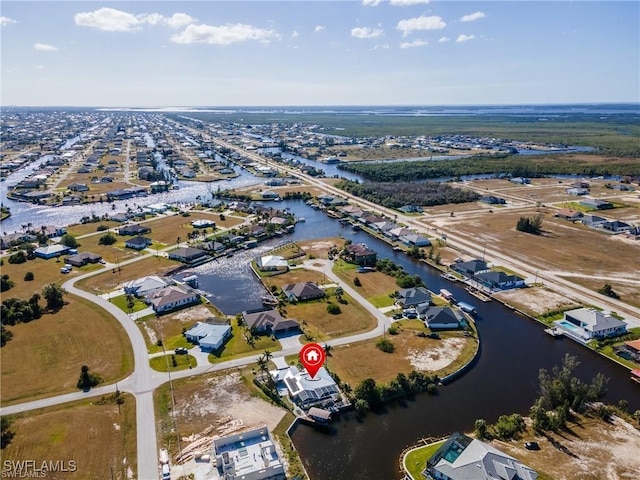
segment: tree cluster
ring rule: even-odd
[[[411,394],[422,392],[436,393],[439,380],[438,376],[431,376],[414,370],[407,375],[401,372],[396,377],[387,384],[377,384],[374,379],[369,378],[364,380],[353,390],[352,399],[357,412],[362,413],[369,409],[392,399]]]
[[[412,288],[420,286],[424,286],[424,282],[418,274],[412,275],[405,272],[402,266],[396,264],[389,259],[379,259],[376,263],[376,270],[377,270],[385,274],[396,278],[396,284],[401,288]]]
[[[480,195],[472,191],[453,187],[449,184],[437,182],[402,182],[398,181],[380,182],[370,182],[360,183],[348,180],[342,180],[335,186],[366,200],[390,208],[398,208],[404,205],[413,205],[428,206],[455,203],[462,203],[475,201],[479,199]]]
[[[597,290],[597,292],[604,295],[612,298],[619,299],[620,297],[618,293],[614,291],[610,283],[605,283],[601,288]]]
[[[86,365],[82,365],[81,369],[81,373],[77,385],[77,389],[87,390],[98,385],[102,380],[100,376],[96,374],[89,372],[90,368]]]
[[[100,237],[98,243],[100,245],[112,245],[117,242],[117,238],[114,234],[109,232],[101,236]]]
[[[539,234],[541,230],[543,218],[543,214],[537,214],[531,217],[519,217],[516,226],[516,230],[521,231],[526,233]]]
[[[2,292],[6,291],[10,289],[14,286],[14,283],[7,274],[3,274],[0,278],[0,292]]]

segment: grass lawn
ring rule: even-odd
[[[271,275],[263,277],[262,280],[266,287],[270,290],[272,286],[276,286],[279,292],[281,287],[286,284],[293,284],[303,282],[314,282],[318,284],[328,283],[329,281],[322,273],[315,271],[302,268],[297,268],[280,275]]]
[[[111,298],[109,301],[126,313],[132,313],[137,312],[144,309],[148,307],[148,305],[137,297],[133,296],[134,302],[132,309],[130,309],[127,303],[127,295],[119,295],[121,296]]]
[[[68,233],[76,237],[89,234],[98,233],[106,233],[106,231],[102,232],[98,232],[97,228],[101,225],[107,226],[109,228],[113,228],[122,225],[118,222],[112,221],[100,221],[100,222],[81,224],[72,225],[68,227]]]
[[[221,350],[215,353],[210,353],[208,357],[211,363],[217,363],[229,360],[233,358],[238,358],[262,353],[267,349],[273,352],[281,350],[281,346],[278,341],[269,336],[260,336],[254,337],[254,342],[252,346],[245,340],[244,333],[245,330],[237,325],[237,321],[234,319],[231,324],[232,326],[232,336],[223,347]]]
[[[405,456],[404,463],[405,469],[414,480],[421,480],[424,478],[422,472],[426,466],[426,462],[445,442],[444,440],[436,443],[429,444],[411,451]]]
[[[418,320],[405,320],[393,324],[400,330],[397,335],[386,334],[386,338],[392,342],[395,348],[394,353],[384,353],[375,346],[378,339],[373,339],[333,348],[327,358],[327,362],[330,368],[338,374],[342,380],[354,386],[366,378],[372,378],[378,382],[387,382],[396,377],[399,372],[408,373],[415,368],[408,357],[413,353],[427,353],[434,362],[438,361],[441,355],[445,355],[447,350],[444,340],[455,338],[464,339],[464,345],[459,352],[458,356],[449,364],[441,368],[423,370],[443,376],[451,373],[469,361],[474,355],[477,343],[474,338],[464,337],[461,331],[439,332],[441,340],[419,337],[415,333],[430,331]]]
[[[342,305],[336,301],[335,297],[331,296],[330,301],[340,307],[341,313],[334,315],[327,312],[327,299],[313,300],[296,304],[289,304],[285,306],[285,318],[294,318],[301,322],[302,329],[317,341],[325,341],[329,339],[341,337],[374,329],[378,321],[367,310],[345,293],[342,297],[347,303]]]
[[[68,467],[70,461],[75,461],[77,470],[68,474],[50,473],[51,478],[73,478],[126,480],[134,477],[137,473],[136,405],[134,396],[123,394],[124,402],[119,408],[111,396],[107,397],[102,401],[96,398],[38,410],[14,416],[10,430],[16,433],[11,442],[2,452],[3,461],[23,461],[27,459],[34,460],[39,464],[43,461],[61,461]]]
[[[3,405],[33,400],[69,392],[75,392],[81,366],[87,364],[92,372],[100,375],[106,383],[123,378],[133,371],[133,356],[128,337],[117,321],[106,312],[92,303],[78,297],[66,294],[65,299],[70,303],[54,314],[45,314],[40,319],[24,324],[8,327],[13,334],[13,338],[0,350],[2,381],[0,396]]]
[[[167,244],[175,244],[178,236],[183,241],[187,241],[187,234],[191,233],[194,229],[190,223],[196,220],[203,219],[215,221],[218,228],[230,228],[243,222],[243,219],[233,216],[225,216],[225,220],[221,222],[219,214],[210,212],[200,211],[196,212],[192,212],[188,217],[184,217],[180,214],[167,217],[158,218],[142,224],[152,230],[146,236],[157,242],[161,242]],[[214,230],[210,227],[206,229],[195,229],[199,231],[206,230],[207,234],[211,234]]]
[[[141,255],[141,253],[135,250],[125,247],[124,243],[129,237],[123,237],[113,233],[110,234],[116,236],[117,242],[112,245],[100,245],[99,241],[102,236],[107,234],[107,232],[101,232],[103,234],[86,237],[78,240],[80,247],[78,248],[79,252],[89,252],[101,255],[107,262],[113,263],[126,261]]]
[[[120,271],[115,273],[111,269],[100,274],[81,281],[77,283],[78,287],[93,293],[105,293],[115,290],[119,285],[128,281],[150,275],[163,275],[168,271],[176,268],[176,263],[163,257],[157,257],[153,256],[141,260],[129,265],[122,266]]]
[[[612,287],[613,291],[617,293],[620,297],[620,301],[636,307],[640,307],[640,289],[637,284],[626,282],[622,279],[616,279],[614,278],[607,280],[598,279],[586,277],[573,277],[569,275],[565,276],[563,274],[562,278],[595,291],[603,287],[604,283],[609,283]],[[603,299],[608,298],[603,295]]]
[[[21,264],[10,264],[6,259],[1,269],[3,275],[7,274],[15,284],[10,290],[3,292],[0,296],[2,300],[12,297],[26,299],[30,298],[35,293],[41,294],[42,287],[50,283],[62,284],[73,275],[78,275],[79,270],[75,267],[70,274],[62,274],[59,269],[64,266],[63,261],[58,262],[54,259],[46,259],[37,258]],[[34,275],[34,280],[30,281],[24,281],[24,277],[27,272],[32,272]]]
[[[156,357],[150,359],[150,365],[154,370],[162,372],[183,370],[197,366],[197,360],[192,355],[177,355],[173,353],[169,353],[168,355]],[[172,364],[175,358],[175,366]]]
[[[355,289],[377,307],[383,307],[393,305],[393,299],[388,295],[394,292],[400,290],[395,278],[378,271],[363,273],[357,273],[355,266],[339,260],[334,263],[333,271],[346,283]],[[356,277],[360,280],[361,286],[354,286],[354,280]]]

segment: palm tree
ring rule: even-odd
[[[176,246],[178,247],[180,243],[181,238],[180,237],[179,235],[176,240]]]
[[[265,350],[263,355],[265,360],[268,363],[271,359],[272,361],[273,356],[271,352],[269,350]]]

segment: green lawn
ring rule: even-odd
[[[112,303],[126,313],[131,313],[139,311],[144,309],[148,307],[146,303],[139,299],[134,296],[134,304],[132,309],[130,311],[127,302],[127,295],[122,295],[120,296],[111,298],[111,303]]]
[[[421,480],[424,478],[421,472],[423,471],[426,465],[426,461],[436,452],[445,441],[444,440],[414,450],[407,454],[404,460],[404,465],[410,476],[415,480]]]
[[[394,299],[387,294],[378,294],[380,295],[375,295],[368,298],[369,302],[376,307],[379,308],[391,306],[394,304]]]
[[[223,347],[221,351],[209,354],[209,361],[212,363],[217,363],[235,358],[259,354],[268,349],[272,352],[281,350],[281,346],[279,342],[269,336],[262,336],[254,337],[254,342],[252,346],[248,344],[244,337],[244,330],[238,326],[236,320],[232,320],[232,336]]]
[[[197,360],[192,355],[179,355],[172,353],[165,356],[160,356],[150,359],[150,365],[152,369],[162,372],[183,370],[187,369],[191,366],[193,367],[197,366]],[[173,366],[173,362],[174,358],[176,366]]]

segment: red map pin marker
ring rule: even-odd
[[[323,347],[316,343],[311,343],[303,346],[300,352],[299,357],[302,364],[313,379],[322,365],[324,364],[326,357],[325,351]]]

